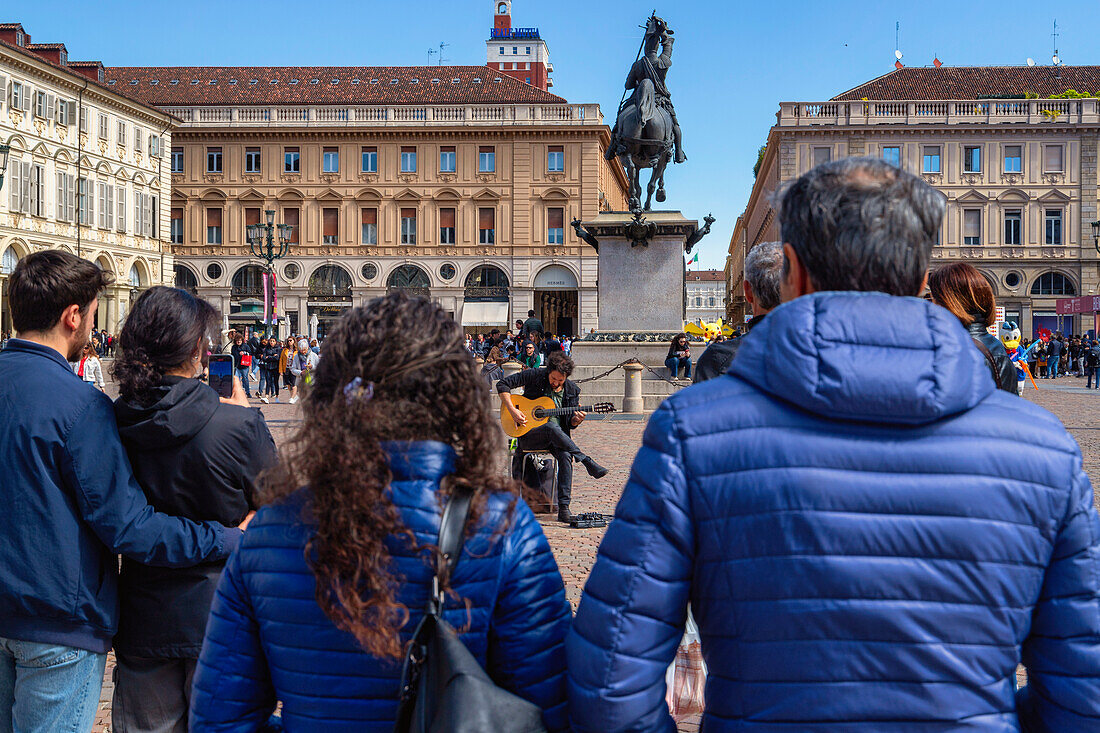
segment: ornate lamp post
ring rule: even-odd
[[[293,225],[274,224],[275,210],[265,210],[266,223],[253,224],[246,227],[246,234],[252,256],[262,259],[266,262],[266,275],[271,278],[272,287],[269,292],[265,287],[265,315],[270,312],[270,316],[265,323],[265,338],[270,338],[272,334],[272,323],[275,319],[274,282],[274,261],[288,255]],[[276,244],[275,230],[278,230],[278,243]]]
[[[2,189],[8,161],[10,150],[11,149],[10,145],[0,144],[0,189]]]
[[[1100,252],[1100,221],[1093,221],[1091,227],[1093,232],[1094,242],[1094,246],[1099,254]]]

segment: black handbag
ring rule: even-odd
[[[496,686],[459,638],[454,628],[443,619],[444,591],[458,561],[463,545],[463,533],[473,493],[468,488],[456,485],[443,511],[440,528],[437,559],[431,594],[423,618],[415,630],[403,667],[399,708],[394,733],[545,733],[541,710],[538,706]]]

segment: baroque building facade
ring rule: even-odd
[[[726,320],[726,310],[727,290],[725,280],[725,273],[721,270],[686,270],[685,275],[685,310],[687,322],[697,322],[701,320],[708,322],[714,322],[720,319]]]
[[[70,61],[64,44],[34,44],[20,23],[0,24],[0,143],[12,146],[0,196],[0,334],[13,332],[6,292],[7,281],[18,260],[32,252],[47,249],[63,249],[95,263],[112,274],[116,281],[101,297],[96,316],[97,327],[117,334],[132,300],[146,287],[173,282],[173,264],[168,245],[168,212],[165,205],[171,185],[168,161],[162,156],[171,144],[171,115],[135,100],[104,83],[102,63]]]
[[[1092,223],[1097,220],[1097,142],[1100,135],[1100,100],[1093,98],[1049,98],[1070,90],[1100,93],[1100,67],[1056,67],[970,67],[902,68],[823,102],[781,102],[776,125],[771,128],[752,194],[731,238],[728,279],[730,317],[744,316],[745,306],[734,261],[743,262],[744,253],[760,242],[779,239],[778,223],[768,197],[777,187],[823,162],[849,156],[877,156],[923,178],[945,197],[946,214],[932,253],[932,268],[960,260],[970,263],[988,279],[1007,320],[1017,322],[1026,337],[1043,327],[1074,334],[1095,329],[1094,315],[1058,314],[1058,299],[1100,292],[1100,258],[1094,245]]]
[[[171,150],[171,235],[177,285],[192,289],[220,309],[234,326],[257,325],[262,307],[261,261],[250,254],[244,228],[274,210],[275,222],[295,225],[288,255],[276,263],[277,311],[285,320],[284,332],[305,333],[315,316],[321,336],[346,308],[398,288],[429,296],[469,330],[503,329],[534,309],[551,331],[574,334],[596,327],[597,252],[578,239],[569,225],[571,218],[592,219],[600,210],[625,209],[626,178],[620,166],[603,160],[610,136],[597,104],[576,104],[483,66],[431,67],[154,67],[106,68],[107,84],[177,117]]]

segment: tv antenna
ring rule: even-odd
[[[903,68],[902,60],[903,54],[900,49],[900,21],[897,21],[895,28],[895,59],[896,57],[895,68],[898,69]]]
[[[444,50],[446,46],[451,45],[444,42],[439,43],[439,52],[438,50],[439,58],[438,62],[440,66],[441,66],[450,61],[444,58]]]
[[[428,60],[428,66],[432,66],[432,56],[437,53],[436,48],[430,48],[427,50]]]
[[[1053,52],[1052,61],[1055,66],[1059,66],[1061,64],[1061,60],[1059,56],[1058,45],[1057,41],[1059,34],[1057,28],[1057,22],[1055,18],[1052,35],[1054,48]]]

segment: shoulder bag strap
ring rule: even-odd
[[[449,583],[459,559],[464,540],[463,535],[473,493],[468,487],[454,483],[451,494],[443,511],[440,527],[436,571],[433,577],[433,602],[438,603],[438,608],[442,610],[443,588]]]
[[[972,337],[973,342],[980,352],[982,352],[992,373],[993,379],[995,384],[1000,385],[999,371],[994,358],[988,347],[977,338]]]

